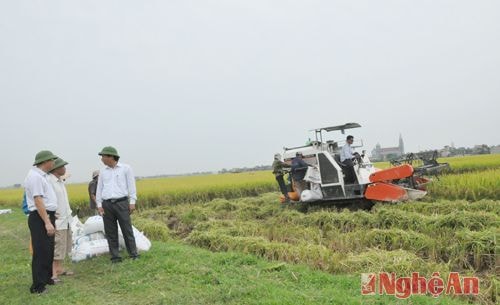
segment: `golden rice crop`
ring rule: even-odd
[[[483,199],[487,199],[500,200],[500,169],[493,169],[488,170],[459,174],[453,174],[440,176],[439,179],[430,184],[428,190],[430,195],[435,198],[441,198],[461,200],[462,199],[476,201]]]
[[[441,163],[448,163],[450,166],[450,173],[460,173],[465,172],[492,169],[496,169],[500,168],[500,154],[485,154],[483,155],[457,156],[442,158],[438,158],[437,161]],[[373,164],[378,168],[384,169],[391,167],[390,162],[377,162]],[[415,166],[423,165],[421,161],[412,164]]]
[[[186,176],[152,179],[137,180],[138,208],[145,208],[159,205],[201,201],[209,201],[215,198],[235,198],[249,196],[255,196],[264,192],[275,190],[278,188],[272,173],[265,171],[253,172],[191,176]],[[69,199],[73,209],[79,209],[86,210],[89,204],[87,184],[68,184],[67,187]],[[10,206],[21,206],[23,191],[22,187],[15,189],[4,189],[0,190],[0,204]]]
[[[452,171],[455,172],[460,172],[476,170],[496,169],[500,168],[500,154],[487,154],[483,155],[459,156],[444,158],[439,158],[437,162],[445,162],[449,163]]]
[[[189,176],[138,180],[137,183],[139,207],[144,207],[200,201],[209,201],[215,198],[236,198],[248,196],[255,196],[267,191],[277,190],[277,186],[273,176],[269,171],[245,172],[244,173]],[[500,199],[500,154],[494,155],[485,155],[445,158],[439,160],[443,162],[449,162],[453,170],[461,171],[476,170],[490,168],[488,171],[458,175],[447,175],[431,184],[430,189],[431,195],[438,198],[477,200],[483,198]],[[88,203],[87,184],[67,184],[68,192],[73,209],[86,209]],[[23,189],[16,189],[0,189],[0,205],[21,206]],[[389,165],[382,163],[376,163],[384,168]]]

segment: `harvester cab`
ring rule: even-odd
[[[311,166],[307,168],[304,178],[308,187],[299,194],[292,181],[290,187],[289,198],[296,201],[305,202],[334,202],[343,203],[351,200],[388,201],[393,202],[424,197],[426,193],[420,186],[428,182],[424,177],[414,177],[413,166],[406,164],[383,170],[376,169],[364,152],[356,154],[352,161],[352,169],[350,164],[346,164],[340,161],[340,153],[345,141],[325,140],[325,134],[334,131],[339,131],[345,135],[345,130],[362,127],[357,123],[347,123],[342,125],[314,129],[315,139],[303,146],[284,148],[283,158],[285,162],[291,165],[293,160],[298,153],[302,154],[303,160]],[[359,148],[363,146],[363,142],[359,141],[351,144],[351,148]],[[354,177],[350,177],[349,171],[354,173]],[[281,201],[285,202],[285,197],[281,196]]]

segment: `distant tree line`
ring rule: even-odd
[[[228,169],[224,168],[217,173],[223,174],[226,173],[237,173],[244,172],[259,171],[272,170],[272,166],[270,165],[257,165],[259,166],[250,167],[234,168]]]
[[[488,145],[484,144],[480,145],[476,145],[473,147],[460,147],[456,148],[451,146],[446,146],[442,149],[438,150],[440,156],[445,157],[459,156],[466,155],[473,155],[490,154],[493,147],[494,146],[490,147]]]

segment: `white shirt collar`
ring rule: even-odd
[[[51,175],[49,176],[53,178],[51,179],[55,179],[54,180],[59,182],[63,182],[63,181],[59,176],[59,178],[55,175],[51,173],[48,175]]]
[[[116,167],[111,167],[106,165],[106,168],[113,169],[119,167],[121,167],[121,163],[120,162],[116,162],[118,163],[114,166]]]
[[[45,172],[36,166],[33,167],[33,168],[36,172],[45,177],[49,174]]]

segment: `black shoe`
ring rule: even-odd
[[[116,257],[118,258],[113,258],[111,259],[111,263],[120,263],[122,262],[122,258],[120,257]]]
[[[140,256],[141,255],[136,254],[138,255],[131,256],[129,257],[133,260],[138,260]]]
[[[47,283],[47,285],[55,285],[56,283],[53,279],[49,279]]]
[[[47,293],[48,291],[44,286],[43,288],[35,289],[30,289],[30,291],[32,294],[36,294],[39,295]]]

